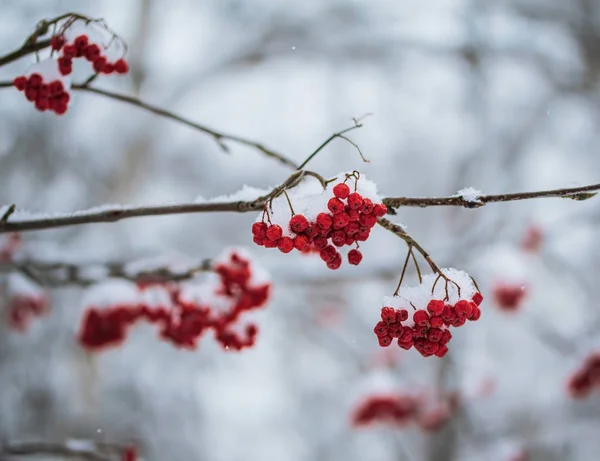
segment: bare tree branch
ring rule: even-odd
[[[104,207],[99,210],[92,209],[71,214],[33,219],[9,220],[4,223],[0,222],[0,233],[19,232],[48,229],[84,224],[116,222],[125,219],[137,217],[209,212],[249,212],[261,210],[266,202],[283,190],[292,187],[305,176],[315,176],[323,185],[328,182],[317,173],[301,170],[291,175],[287,180],[268,194],[251,201],[216,202],[212,203],[188,203],[169,205],[132,207],[124,206]],[[524,193],[479,196],[475,201],[465,199],[459,196],[435,198],[383,198],[383,202],[391,210],[396,207],[407,206],[427,207],[432,206],[462,206],[468,208],[478,208],[488,203],[497,202],[503,202],[550,197],[561,197],[580,201],[589,199],[595,195],[594,191],[600,190],[600,184],[586,186]],[[389,228],[387,224],[383,227]]]
[[[15,61],[23,57],[28,55],[42,50],[50,46],[50,39],[46,39],[33,43],[26,43],[20,48],[3,56],[0,56],[0,67]],[[6,83],[2,83],[0,87],[6,86]],[[9,86],[12,84],[10,82]]]
[[[560,197],[567,198],[580,201],[589,199],[596,195],[594,192],[600,190],[600,184],[596,184],[573,188],[566,188],[540,191],[493,195],[483,195],[476,198],[476,200],[469,200],[459,195],[449,197],[427,198],[391,197],[383,199],[383,203],[389,208],[398,208],[403,206],[418,207],[447,206],[461,206],[467,208],[480,208],[488,203],[499,202],[506,202],[539,198]]]
[[[30,443],[9,444],[0,448],[1,461],[8,461],[8,456],[33,456],[37,457],[41,455],[52,456],[61,456],[67,458],[81,458],[92,461],[113,461],[116,457],[101,454],[94,446],[84,448],[72,447],[68,443],[62,444],[56,443],[34,442]]]
[[[136,282],[156,283],[171,282],[179,282],[191,279],[199,273],[211,271],[213,267],[213,260],[206,259],[197,264],[182,270],[175,270],[166,266],[136,271],[127,270],[131,263],[115,262],[96,264],[76,264],[64,262],[54,262],[26,259],[0,263],[0,273],[16,271],[40,285],[46,287],[56,287],[73,285],[85,287],[92,285],[106,278],[116,278]],[[96,269],[102,272],[102,278],[90,277],[88,274]]]

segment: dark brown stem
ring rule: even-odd
[[[0,67],[16,61],[21,58],[33,53],[38,52],[50,46],[50,38],[45,40],[41,40],[33,43],[26,43],[19,49],[0,57]],[[1,82],[0,87],[12,86],[12,82],[8,82],[7,86],[6,82]]]
[[[595,192],[600,190],[600,183],[591,185],[573,188],[566,188],[540,191],[493,195],[484,195],[477,197],[477,200],[471,201],[467,200],[460,196],[428,198],[390,197],[383,199],[383,203],[389,208],[396,208],[404,206],[417,207],[448,206],[461,206],[467,208],[480,208],[488,203],[501,202],[505,202],[540,198],[561,197],[579,201],[586,200],[596,195]]]
[[[393,296],[398,296],[405,274],[412,249],[413,248],[409,245],[407,254],[405,260],[400,278],[397,286],[395,292],[394,290]]]
[[[419,283],[422,283],[422,275],[416,258],[413,251],[412,250],[412,246],[410,249],[410,253],[412,257],[417,273],[419,279]]]
[[[75,458],[84,459],[92,461],[111,461],[115,457],[99,453],[98,447],[93,445],[88,449],[83,449],[71,447],[67,444],[36,442],[32,443],[12,444],[0,447],[0,455],[17,456],[33,456],[37,457],[41,455],[50,456],[58,456],[68,458]],[[7,459],[2,456],[2,460]]]
[[[98,264],[75,264],[63,262],[54,262],[31,260],[18,260],[4,263],[0,263],[0,272],[18,272],[41,286],[50,287],[55,287],[73,285],[86,287],[97,283],[103,279],[91,278],[86,276],[90,268],[96,268],[103,269],[105,278],[116,278],[134,282],[156,283],[179,282],[191,279],[199,273],[213,270],[213,260],[205,259],[198,264],[181,271],[177,271],[165,266],[136,272],[127,271],[127,263],[113,262]]]

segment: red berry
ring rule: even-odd
[[[344,246],[346,241],[346,234],[343,229],[342,231],[341,229],[333,232],[331,237],[332,241],[333,244],[338,247]]]
[[[360,216],[359,220],[359,224],[370,229],[374,227],[376,225],[377,221],[377,217],[373,214],[364,214]]]
[[[38,97],[35,103],[35,107],[40,111],[44,111],[48,110],[49,106],[49,101],[47,97]]]
[[[309,245],[309,241],[307,237],[303,235],[299,235],[294,238],[294,246],[297,250],[302,251],[306,250],[307,249]]]
[[[254,237],[253,235],[253,242],[258,245],[261,246],[263,246],[265,241],[264,237],[260,237],[255,235]]]
[[[350,194],[349,195],[347,199],[348,201],[348,206],[352,209],[357,210],[362,206],[363,202],[363,197],[358,193],[355,192]]]
[[[333,187],[333,192],[336,198],[343,199],[347,198],[350,193],[350,189],[349,186],[343,183],[340,183]]]
[[[23,91],[27,87],[28,79],[24,76],[17,76],[13,81],[13,85],[19,91]]]
[[[127,61],[125,59],[121,58],[114,63],[114,68],[117,74],[123,74],[127,73],[129,69]]]
[[[345,245],[349,246],[353,244],[356,241],[354,237],[346,234],[346,238]]]
[[[428,340],[429,341],[426,341],[423,347],[423,350],[427,356],[430,356],[434,354],[438,351],[439,347],[440,346],[436,343]]]
[[[341,229],[346,227],[350,222],[349,216],[346,212],[342,211],[342,212],[335,214],[333,218],[333,228],[336,229]]]
[[[64,36],[60,35],[56,35],[51,38],[51,40],[50,44],[52,49],[56,51],[60,50],[64,45],[65,44],[65,40]]]
[[[430,341],[435,343],[439,342],[442,337],[443,331],[439,328],[431,328],[428,333],[427,338]]]
[[[99,56],[98,58],[93,61],[93,68],[96,73],[98,73],[102,72],[104,67],[107,62],[106,58],[102,56]]]
[[[440,340],[439,341],[440,344],[446,344],[452,339],[452,335],[450,331],[446,329],[447,330],[442,330],[442,336]]]
[[[252,234],[257,237],[264,238],[266,235],[266,233],[268,226],[265,222],[255,222],[252,226]]]
[[[366,214],[370,214],[373,212],[374,206],[373,202],[369,199],[364,197],[363,202],[363,203],[359,209],[360,213]]]
[[[373,330],[375,334],[379,337],[388,335],[388,329],[387,324],[383,321],[379,321],[376,325]]]
[[[318,226],[324,229],[327,229],[332,227],[333,221],[332,216],[326,213],[319,213],[316,219],[316,222]]]
[[[34,88],[30,87],[25,90],[25,96],[27,100],[32,102],[36,100],[38,96],[38,90]]]
[[[378,338],[378,342],[381,347],[387,347],[391,344],[392,340],[392,338],[388,336],[379,336]]]
[[[307,229],[310,223],[309,222],[305,216],[297,214],[292,217],[289,224],[290,225],[290,229],[297,234],[302,232]]]
[[[409,316],[408,311],[405,309],[400,309],[396,311],[396,321],[402,322],[407,320]]]
[[[54,105],[54,112],[58,115],[63,115],[67,110],[67,105],[59,101],[58,103]]]
[[[265,233],[265,234],[267,238],[268,239],[272,241],[276,241],[280,239],[282,236],[282,227],[276,224],[273,224],[269,226],[268,227]]]
[[[447,346],[442,344],[439,344],[438,342],[438,348],[434,355],[441,358],[442,357],[443,357],[447,354],[448,350]]]
[[[349,251],[348,256],[348,260],[349,264],[354,265],[359,265],[362,259],[362,255],[360,251],[356,249],[353,249]]]
[[[477,306],[479,306],[483,300],[483,297],[479,291],[473,295],[472,300]]]
[[[111,74],[113,71],[114,73],[114,66],[112,63],[106,62],[102,68],[102,73],[107,74]]]
[[[442,317],[438,316],[432,316],[430,319],[430,323],[431,327],[440,328],[444,325],[444,321],[443,321]]]
[[[327,263],[328,263],[334,259],[338,253],[334,246],[330,245],[329,245],[320,250],[320,255],[321,259]]]
[[[28,82],[28,86],[32,88],[37,88],[41,85],[43,81],[43,77],[39,74],[38,73],[34,73],[29,76]]]
[[[386,206],[383,204],[376,204],[373,209],[373,214],[377,217],[382,217],[386,215],[388,211]]]
[[[333,259],[327,263],[327,267],[330,269],[334,270],[338,269],[341,265],[342,263],[342,259],[341,254],[336,252],[336,253]]]
[[[478,307],[474,307],[476,308],[473,308],[469,317],[467,318],[472,321],[476,321],[480,318],[481,314],[481,309]]]
[[[48,98],[50,95],[50,88],[48,84],[42,84],[39,86],[38,93],[38,97],[41,98]]]
[[[427,307],[427,311],[433,316],[438,316],[442,314],[444,309],[444,302],[440,300],[432,300],[428,303]]]
[[[65,92],[64,91],[61,95],[60,93],[60,100],[63,104],[67,105],[70,100],[70,96],[69,93]]]
[[[460,300],[454,305],[454,309],[458,316],[462,317],[466,317],[470,316],[472,309],[472,303],[466,300]]]
[[[412,348],[414,344],[413,340],[412,338],[408,339],[405,341],[401,340],[404,338],[398,340],[398,346],[403,349],[408,350]]]
[[[455,327],[459,327],[465,324],[466,322],[466,317],[457,315],[450,323],[451,325]]]
[[[89,41],[87,35],[83,34],[77,37],[76,37],[74,41],[74,45],[78,50],[82,50],[87,46]]]
[[[268,238],[264,238],[264,240],[263,244],[265,248],[274,248],[278,247],[278,239],[276,240],[272,240]]]
[[[63,57],[70,58],[76,57],[78,53],[78,50],[76,46],[72,44],[68,44],[63,47]]]
[[[381,320],[384,322],[394,322],[396,319],[396,312],[394,308],[390,307],[382,307],[381,312]]]
[[[416,325],[423,326],[428,326],[429,324],[429,320],[430,318],[428,314],[425,310],[416,310],[413,315],[413,319]]]
[[[441,316],[444,322],[448,324],[449,324],[456,318],[456,314],[452,306],[447,304],[446,306],[445,304],[444,310]]]
[[[358,221],[359,221],[361,213],[356,209],[351,208],[349,205],[345,205],[345,212],[349,215],[350,219],[351,222]]]
[[[346,233],[349,235],[353,235],[357,234],[360,230],[360,226],[358,222],[350,222],[346,228]]]
[[[328,244],[328,239],[325,237],[319,236],[314,239],[313,244],[315,247],[316,248],[320,250],[325,248]]]
[[[290,252],[294,249],[294,240],[289,237],[283,237],[279,240],[278,244],[278,248],[282,253],[286,253],[286,254]]]
[[[336,197],[332,197],[328,202],[327,206],[330,211],[334,214],[344,211],[345,206],[343,202],[337,198]]]
[[[355,235],[355,239],[358,241],[365,241],[369,238],[370,234],[370,232],[368,231],[361,231],[356,234]]]
[[[317,236],[319,235],[319,230],[317,225],[315,224],[310,224],[308,228],[304,231],[304,235],[308,238],[310,242]]]
[[[54,80],[56,81],[52,81],[49,85],[49,93],[52,97],[53,96],[59,95],[64,92],[64,88],[63,83],[59,80]]]
[[[93,62],[98,58],[99,58],[101,54],[101,50],[97,44],[92,43],[87,46],[84,51],[84,55],[87,61]]]

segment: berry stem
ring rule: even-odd
[[[297,170],[302,170],[316,155],[332,141],[336,138],[344,139],[349,142],[357,148],[356,144],[352,142],[347,138],[343,135],[346,133],[363,126],[358,120],[354,119],[354,125],[350,127],[333,134],[328,138],[300,164],[297,168]],[[359,149],[360,156],[364,159],[361,153]]]
[[[412,257],[417,273],[419,279],[419,283],[422,283],[422,275],[416,258],[413,251],[412,246],[408,248],[410,249],[409,250],[410,254]]]
[[[410,244],[408,250],[405,260],[400,278],[398,284],[394,293],[393,296],[398,296],[400,288],[401,288],[402,282],[405,275],[409,259],[412,252],[412,247]]]
[[[291,212],[291,216],[294,216],[295,214],[291,201],[289,197],[289,196],[285,190],[282,191],[282,192],[285,196]]]

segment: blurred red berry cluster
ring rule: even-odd
[[[337,248],[356,244],[356,248],[350,250],[347,255],[348,263],[352,265],[359,265],[362,259],[362,254],[358,249],[358,242],[365,241],[369,238],[371,229],[376,225],[378,218],[383,216],[388,212],[384,204],[376,203],[356,192],[352,192],[349,186],[344,182],[333,186],[333,195],[327,203],[328,210],[318,214],[313,222],[309,221],[303,214],[293,214],[289,222],[289,230],[292,236],[284,236],[283,228],[278,224],[265,222],[265,211],[262,221],[254,223],[252,227],[253,240],[255,244],[269,248],[277,248],[284,253],[288,253],[295,249],[302,252],[318,252],[321,258],[326,264],[328,268],[334,270],[339,268],[342,263],[342,256]]]
[[[128,329],[137,322],[144,321],[158,325],[160,338],[182,348],[195,349],[199,338],[209,330],[213,330],[216,339],[224,348],[238,350],[254,345],[258,330],[255,324],[247,324],[240,334],[235,329],[237,320],[243,313],[264,306],[270,296],[271,283],[254,283],[252,266],[249,260],[232,251],[227,261],[216,264],[214,270],[218,274],[219,284],[214,293],[220,304],[224,300],[229,307],[224,310],[218,310],[209,304],[185,300],[182,295],[182,286],[175,284],[158,284],[162,289],[167,290],[171,305],[155,307],[143,303],[121,304],[102,309],[92,307],[86,312],[79,337],[80,344],[87,349],[93,351],[121,344],[126,338]],[[141,290],[147,289],[148,285],[142,285]]]
[[[447,398],[430,400],[422,397],[408,394],[388,394],[376,394],[368,396],[356,407],[352,417],[352,426],[361,427],[377,424],[381,424],[404,427],[414,423],[424,431],[434,432],[442,428],[449,420],[460,402],[458,398],[452,395]]]
[[[9,298],[7,311],[8,313],[8,320],[10,327],[18,331],[23,332],[27,330],[32,319],[36,317],[43,317],[49,313],[49,304],[44,296],[35,294],[16,294]]]
[[[70,100],[70,95],[65,89],[63,82],[58,79],[50,81],[45,81],[42,75],[38,73],[32,73],[29,77],[23,76],[18,76],[13,80],[13,84],[19,91],[23,91],[26,99],[34,104],[36,109],[43,112],[49,110],[59,115],[63,115],[67,110],[68,104]]]
[[[399,347],[408,350],[414,347],[422,356],[427,357],[434,355],[438,357],[444,357],[448,351],[447,343],[453,338],[448,327],[459,327],[465,324],[467,320],[474,321],[480,319],[481,311],[479,307],[483,299],[482,293],[476,292],[470,300],[461,299],[454,304],[450,304],[441,300],[434,299],[429,301],[426,309],[415,309],[412,316],[412,326],[402,324],[409,319],[409,312],[405,309],[395,309],[391,307],[383,307],[381,311],[381,320],[376,324],[374,331],[381,347],[388,347],[396,338]]]
[[[568,382],[568,391],[573,398],[584,398],[586,397],[595,390],[600,388],[600,352],[596,352],[588,356],[581,367],[571,376]]]
[[[527,293],[526,287],[521,283],[497,282],[492,289],[492,295],[495,303],[498,308],[504,311],[511,312],[517,311],[522,305],[522,303]]]
[[[61,51],[58,61],[59,72],[63,75],[68,75],[72,73],[73,60],[77,58],[84,58],[91,63],[94,71],[98,74],[111,74],[113,73],[124,74],[128,72],[128,64],[126,60],[121,58],[111,63],[102,51],[102,47],[95,43],[91,42],[87,35],[83,34],[76,37],[72,43],[68,43],[63,35],[57,35],[51,38],[51,48],[55,51]]]

